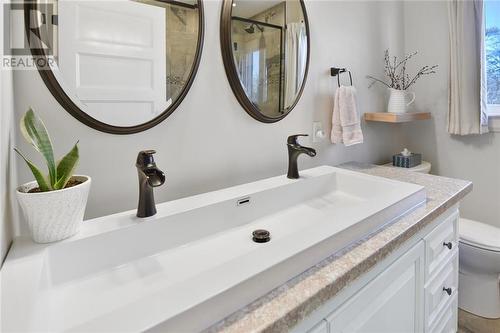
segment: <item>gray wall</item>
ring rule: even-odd
[[[221,1],[205,1],[206,31],[204,47],[200,68],[191,90],[179,108],[163,123],[145,132],[133,135],[119,136],[98,132],[80,123],[62,109],[51,95],[36,72],[22,71],[15,72],[16,118],[20,117],[30,105],[41,115],[49,129],[58,154],[65,153],[76,140],[80,139],[81,159],[78,173],[90,175],[93,180],[86,216],[90,218],[135,208],[137,201],[137,177],[134,163],[137,152],[146,148],[157,149],[156,164],[166,172],[167,184],[156,191],[157,202],[161,202],[286,173],[287,157],[285,142],[287,135],[298,133],[310,133],[313,121],[321,120],[329,132],[333,93],[337,83],[329,74],[330,66],[346,66],[352,69],[354,82],[357,86],[361,112],[384,110],[385,100],[384,91],[378,88],[367,90],[366,74],[382,74],[383,51],[388,47],[401,49],[403,37],[400,21],[402,17],[402,3],[371,1],[338,2],[334,1],[306,1],[311,31],[311,65],[304,93],[299,103],[290,115],[282,121],[274,124],[259,123],[248,116],[236,101],[226,79],[220,52],[219,25]],[[335,146],[325,142],[314,146],[320,151],[316,159],[300,158],[300,168],[306,168],[324,164],[332,165],[351,160],[374,162],[384,161],[404,146],[400,127],[383,124],[363,124],[365,143],[351,148]],[[19,172],[19,183],[33,179],[25,167],[21,166]],[[22,150],[29,150],[28,146],[18,137]],[[304,144],[312,144],[305,139]]]
[[[471,180],[474,184],[474,190],[462,203],[462,216],[500,226],[500,139],[497,133],[491,133],[486,135],[462,137],[449,135],[446,131],[448,103],[448,91],[449,55],[447,6],[445,1],[411,1],[405,3],[405,18],[406,28],[405,42],[407,52],[416,50],[420,52],[417,62],[421,65],[428,64],[440,64],[439,73],[433,77],[424,78],[413,89],[417,96],[415,106],[419,110],[432,112],[433,120],[405,125],[405,131],[408,135],[409,148],[423,153],[425,159],[433,163],[433,173],[450,177]]]

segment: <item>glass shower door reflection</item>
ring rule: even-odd
[[[232,42],[234,59],[240,81],[248,97],[260,110],[264,114],[270,117],[274,117],[279,116],[282,112],[282,29],[278,26],[274,26],[259,22],[234,18],[232,20]]]

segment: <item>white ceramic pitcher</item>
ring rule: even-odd
[[[399,90],[391,88],[389,88],[390,94],[388,105],[388,112],[393,113],[404,113],[408,111],[408,106],[414,102],[415,98],[415,92],[408,92],[403,90]],[[411,99],[408,103],[407,99],[411,96]]]

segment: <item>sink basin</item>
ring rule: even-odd
[[[294,181],[281,176],[160,204],[157,215],[144,219],[135,218],[135,210],[86,221],[78,235],[59,243],[48,245],[33,244],[29,239],[17,239],[2,269],[1,300],[2,331],[145,331],[199,331],[237,310],[341,249],[373,232],[423,203],[426,198],[424,187],[327,166],[301,171],[301,178]],[[265,244],[252,241],[252,231],[262,228],[270,232],[271,240]]]

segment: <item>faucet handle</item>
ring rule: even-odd
[[[298,145],[298,141],[297,143],[298,137],[306,137],[310,135],[306,134],[295,134],[297,135],[292,135],[288,137],[287,142],[289,144],[294,144]]]
[[[149,165],[155,165],[154,157],[152,156],[157,152],[154,150],[143,150],[138,153],[136,164],[137,167],[145,167]]]

